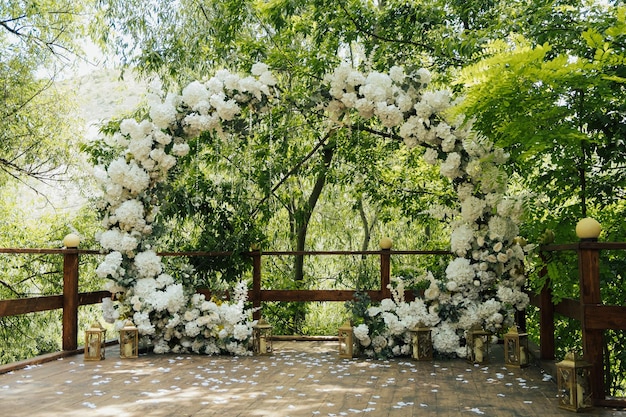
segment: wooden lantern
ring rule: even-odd
[[[125,322],[123,329],[122,327],[119,332],[120,358],[138,358],[138,330],[131,320]]]
[[[557,372],[557,386],[559,403],[557,407],[571,411],[578,412],[590,409],[593,405],[592,394],[590,387],[590,373],[592,365],[585,361],[576,353],[571,352],[566,355],[564,360],[556,364]]]
[[[409,330],[411,340],[412,354],[412,358],[419,361],[428,360],[433,360],[433,353],[432,332],[430,328],[419,325]]]
[[[519,333],[517,326],[512,326],[504,336],[504,357],[506,366],[521,367],[525,367],[529,365],[528,333]]]
[[[101,324],[96,322],[91,325],[91,327],[85,330],[85,337],[84,360],[91,361],[97,361],[105,359],[105,353],[106,331]]]
[[[491,333],[482,329],[473,329],[468,331],[467,336],[467,360],[472,363],[477,364],[487,363],[489,360],[489,350]]]
[[[354,347],[353,345],[354,341],[353,328],[350,322],[346,321],[343,325],[339,327],[338,331],[339,353],[339,358],[352,358],[354,353]]]
[[[253,350],[254,354],[259,355],[271,355],[273,351],[272,346],[272,326],[265,320],[262,317],[253,328]]]

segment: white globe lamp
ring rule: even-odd
[[[63,240],[63,245],[67,248],[76,248],[79,246],[80,242],[80,237],[75,234],[71,233],[67,235],[66,235]]]
[[[577,223],[576,228],[576,234],[580,239],[589,240],[597,240],[601,232],[601,226],[599,222],[592,218],[587,217],[582,219]]]
[[[384,250],[388,250],[392,248],[393,244],[392,240],[388,237],[384,237],[380,240],[379,245],[379,247]]]

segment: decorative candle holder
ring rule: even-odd
[[[272,342],[272,326],[268,322],[261,318],[253,328],[253,350],[254,354],[262,356],[266,355],[270,355],[273,353]]]
[[[354,341],[353,328],[350,322],[346,321],[343,325],[339,327],[338,332],[338,336],[339,346],[338,346],[340,358],[352,358],[354,353]]]
[[[85,337],[84,360],[89,361],[97,361],[105,359],[105,353],[106,331],[100,323],[94,322],[91,327],[85,330]]]
[[[134,326],[133,321],[127,320],[123,328],[119,332],[120,358],[138,358],[138,330],[136,326]]]
[[[489,349],[490,345],[489,340],[491,336],[491,333],[482,329],[473,329],[468,331],[467,336],[467,360],[472,363],[479,364],[487,363],[489,360]]]
[[[419,361],[432,360],[433,358],[433,352],[432,333],[431,328],[420,325],[417,326],[409,330],[411,340],[412,354],[412,358]]]
[[[558,407],[567,410],[577,412],[587,410],[593,407],[592,394],[590,387],[590,374],[592,365],[582,359],[579,355],[574,352],[570,352],[565,356],[564,360],[556,364],[557,372],[557,385],[559,402]]]
[[[506,366],[521,367],[525,367],[529,365],[528,333],[519,333],[517,326],[512,326],[504,336],[504,357]]]

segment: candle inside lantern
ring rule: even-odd
[[[129,342],[124,345],[124,356],[129,357],[133,356],[133,348],[132,343]]]
[[[476,362],[483,362],[483,342],[481,338],[477,338],[474,343],[474,357]]]
[[[527,364],[527,357],[524,346],[521,346],[520,349],[520,365],[524,365]]]
[[[267,353],[267,349],[266,340],[265,336],[261,336],[259,340],[259,349],[260,353]]]
[[[578,407],[582,407],[584,402],[584,392],[583,387],[579,384],[577,384],[577,403]]]
[[[89,356],[96,356],[98,343],[98,340],[94,339],[93,339],[89,341],[88,352]]]

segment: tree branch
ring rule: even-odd
[[[326,133],[326,134],[313,148],[306,156],[302,159],[288,172],[282,177],[278,183],[274,185],[270,191],[257,205],[251,214],[252,217],[257,213],[260,208],[276,191],[310,159],[311,159],[320,148],[325,145],[327,140],[335,133],[337,129],[335,128]]]

